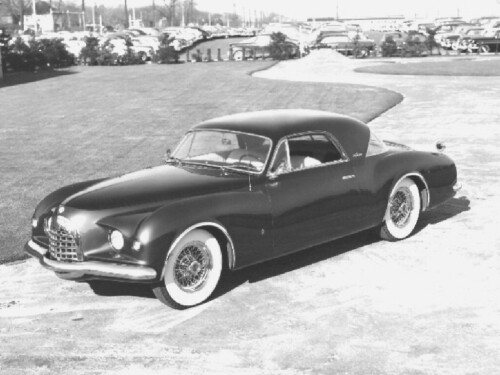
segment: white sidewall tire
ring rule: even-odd
[[[233,59],[236,61],[242,61],[243,59],[243,52],[242,50],[238,50],[233,53]]]
[[[167,257],[165,265],[164,284],[167,293],[174,302],[184,307],[194,306],[203,302],[209,298],[217,286],[221,275],[223,262],[221,249],[217,239],[208,232],[200,229],[195,229],[184,236]],[[174,267],[177,258],[186,245],[194,241],[203,243],[209,251],[212,259],[212,266],[206,279],[202,287],[198,290],[192,292],[183,290],[176,282],[174,278]]]
[[[479,47],[480,54],[481,53],[489,53],[490,51],[490,49],[488,45],[483,45]]]
[[[397,184],[391,193],[387,206],[380,234],[383,239],[391,241],[400,240],[409,236],[413,231],[417,223],[419,217],[421,206],[421,202],[419,190],[414,181],[409,178],[405,178]],[[409,190],[413,201],[412,208],[407,222],[402,228],[396,225],[391,218],[390,209],[391,202],[396,192],[403,188]]]

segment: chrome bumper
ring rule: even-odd
[[[72,262],[62,262],[49,259],[45,256],[48,250],[31,240],[25,246],[25,251],[30,255],[36,258],[40,261],[41,265],[50,270],[55,272],[60,278],[75,280],[85,278],[98,277],[111,278],[134,281],[142,281],[153,280],[157,277],[157,273],[153,268],[147,267],[94,261]]]

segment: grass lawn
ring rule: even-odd
[[[24,257],[22,248],[30,235],[30,219],[36,204],[47,194],[61,186],[84,180],[115,175],[160,163],[165,150],[174,146],[181,136],[190,126],[207,119],[232,113],[275,108],[307,108],[334,111],[369,121],[400,101],[401,95],[387,90],[357,86],[314,83],[298,83],[251,78],[248,72],[270,66],[272,62],[189,63],[174,65],[157,65],[110,67],[76,67],[62,74],[37,74],[8,76],[5,82],[0,84],[0,164],[1,172],[0,189],[2,196],[0,203],[0,263]]]
[[[400,63],[393,63],[370,66],[355,69],[355,72],[400,75],[429,75],[452,76],[500,76],[500,58],[496,57],[488,60],[460,59],[450,61],[436,62]]]

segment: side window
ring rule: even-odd
[[[338,147],[325,135],[316,133],[317,134],[311,134],[289,137],[287,141],[281,143],[277,151],[271,171],[278,174],[298,170],[307,169],[342,160],[342,154]]]

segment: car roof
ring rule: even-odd
[[[317,110],[301,109],[278,109],[234,114],[205,121],[191,128],[191,130],[214,129],[243,132],[254,134],[270,138],[275,145],[280,139],[289,135],[313,131],[328,132],[336,138],[346,150],[347,154],[365,153],[370,135],[370,131],[367,125],[356,119],[341,114]]]

